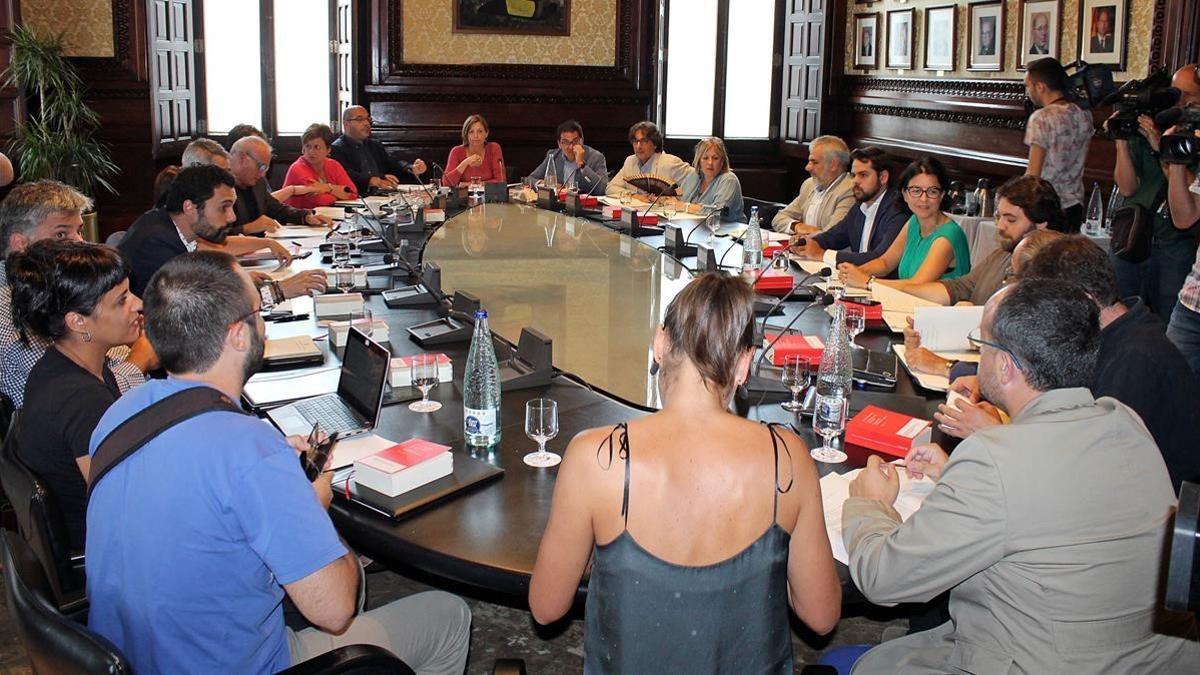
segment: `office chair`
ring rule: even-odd
[[[18,531],[41,563],[51,589],[50,596],[59,610],[71,616],[86,609],[83,553],[73,554],[64,518],[51,491],[28,467],[19,457],[17,443],[20,421],[18,412],[14,417],[8,433],[0,449],[0,484],[11,503]]]
[[[50,588],[39,561],[20,536],[5,529],[0,534],[0,562],[3,566],[7,602],[19,636],[36,673],[74,673],[85,674],[106,673],[116,675],[132,673],[131,665],[116,646],[81,623],[71,620],[57,611],[49,602]],[[358,644],[346,646],[318,656],[283,671],[280,675],[413,675],[412,669],[382,647]]]
[[[760,225],[765,228],[769,229],[771,221],[777,213],[786,207],[786,204],[747,197],[743,197],[744,213],[748,222],[751,207],[758,207],[760,221]]]

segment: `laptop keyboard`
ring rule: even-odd
[[[341,400],[335,396],[323,396],[318,398],[301,401],[296,403],[296,409],[307,421],[320,424],[322,431],[329,433],[338,432],[342,433],[359,429],[362,425],[354,418]]]

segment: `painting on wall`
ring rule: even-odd
[[[870,69],[876,68],[879,64],[877,56],[878,36],[878,23],[879,17],[878,13],[863,13],[854,15],[855,23],[855,54],[853,63],[855,68]]]
[[[981,2],[973,2],[968,7],[968,69],[983,71],[1003,71],[1004,37],[1004,2],[1000,0],[988,0]]]
[[[570,35],[570,0],[454,0],[454,32],[463,33],[519,35],[541,35],[564,36]]]
[[[1115,70],[1126,70],[1129,7],[1128,0],[1083,0],[1080,7],[1079,38],[1079,57],[1090,64],[1106,65]]]
[[[957,18],[957,7],[953,5],[929,7],[925,9],[925,24],[924,66],[925,70],[948,71],[954,70],[956,66]]]
[[[911,69],[913,65],[914,29],[915,9],[895,10],[887,12],[887,50],[886,67],[892,69]]]
[[[1018,68],[1024,69],[1028,64],[1041,58],[1050,57],[1058,59],[1060,55],[1059,42],[1061,23],[1061,0],[1021,0],[1019,38],[1021,47],[1018,62]]]

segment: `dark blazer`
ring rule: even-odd
[[[403,182],[416,182],[410,172],[412,164],[406,161],[392,158],[381,143],[369,137],[360,143],[341,135],[332,143],[330,156],[341,164],[353,181],[360,195],[368,195],[370,178],[387,174],[393,174]],[[369,155],[378,172],[369,172],[364,155]]]
[[[134,295],[141,297],[150,278],[167,262],[178,255],[185,253],[187,249],[166,209],[159,208],[148,211],[136,220],[118,244],[117,249],[130,265],[130,288]]]
[[[234,206],[236,217],[230,233],[241,234],[242,226],[257,219],[260,215],[265,215],[283,224],[305,225],[305,219],[312,211],[305,209],[298,209],[284,204],[273,197],[270,193],[265,179],[261,177],[255,185],[249,188],[236,187],[237,200]]]
[[[880,201],[869,241],[870,248],[866,251],[858,251],[866,217],[857,203],[843,219],[827,231],[814,236],[815,241],[825,249],[838,251],[836,258],[839,264],[845,262],[861,265],[882,255],[893,242],[911,215],[900,203],[894,190],[889,188],[878,197]]]

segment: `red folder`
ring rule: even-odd
[[[883,307],[881,303],[868,304],[864,304],[848,298],[841,301],[847,305],[853,305],[863,307],[864,311],[864,320],[870,322],[879,322],[883,321],[882,311]]]
[[[787,356],[798,355],[814,365],[819,363],[824,350],[824,344],[822,339],[814,335],[805,335],[798,333],[782,335],[768,351],[768,357],[774,366],[782,366]],[[779,334],[764,333],[764,348]]]
[[[795,283],[795,279],[788,270],[777,270],[769,266],[755,281],[755,288],[756,292],[767,295],[782,296],[791,291]]]
[[[912,447],[930,441],[932,427],[930,421],[913,417],[874,406],[869,405],[847,422],[846,433],[846,442],[900,457],[904,457]]]

